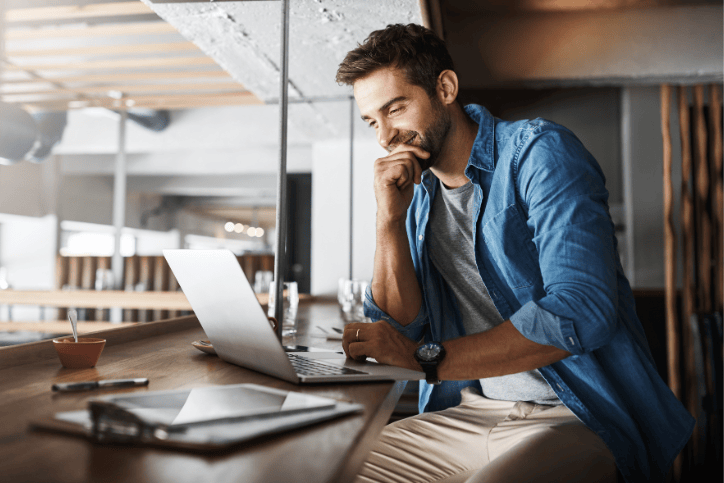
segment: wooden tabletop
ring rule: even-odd
[[[2,481],[107,482],[281,482],[288,481],[319,482],[347,482],[353,479],[377,436],[386,423],[404,387],[403,383],[370,383],[298,386],[226,363],[216,357],[203,354],[191,346],[191,342],[206,337],[194,316],[123,327],[95,333],[107,339],[107,344],[96,367],[91,369],[65,369],[60,365],[50,340],[0,349],[0,473]],[[92,443],[82,438],[29,429],[31,421],[59,412],[86,408],[89,397],[114,393],[201,387],[237,383],[254,383],[282,389],[353,401],[364,405],[362,413],[247,444],[215,455],[201,455],[164,449],[124,446],[106,446]],[[338,349],[340,341],[327,341],[316,327],[344,327],[335,302],[302,302],[299,311],[300,324],[298,337],[285,339],[284,343]],[[150,380],[148,388],[60,394],[51,392],[52,383],[147,376]]]

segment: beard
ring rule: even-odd
[[[422,135],[417,131],[405,131],[398,134],[391,142],[388,150],[391,151],[401,144],[413,145],[419,147],[431,155],[426,159],[417,158],[423,172],[424,171],[435,165],[445,142],[451,126],[451,117],[440,101],[435,98],[432,101],[433,110],[432,119],[432,123],[427,127]]]

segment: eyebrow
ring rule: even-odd
[[[399,96],[397,97],[392,99],[388,101],[382,106],[378,109],[378,113],[384,111],[396,102],[401,101],[406,99],[406,96]],[[361,117],[362,120],[366,121],[370,119],[369,116],[363,115]]]

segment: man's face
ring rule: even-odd
[[[451,125],[450,115],[437,98],[430,98],[422,87],[410,84],[406,79],[402,71],[392,68],[378,70],[354,83],[354,94],[363,119],[376,130],[377,138],[380,145],[390,152],[405,144],[417,146],[430,153],[429,159],[418,159],[423,171],[435,165]]]

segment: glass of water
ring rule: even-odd
[[[297,314],[299,302],[298,286],[296,282],[284,282],[283,297],[283,308],[282,335],[285,336],[295,335],[297,332]],[[275,299],[276,295],[275,280],[269,283],[269,298],[267,315],[270,317],[275,317]]]
[[[346,322],[366,322],[370,321],[365,317],[363,307],[366,289],[369,283],[364,280],[352,280],[341,278],[338,283],[338,301],[342,311],[343,317]]]

